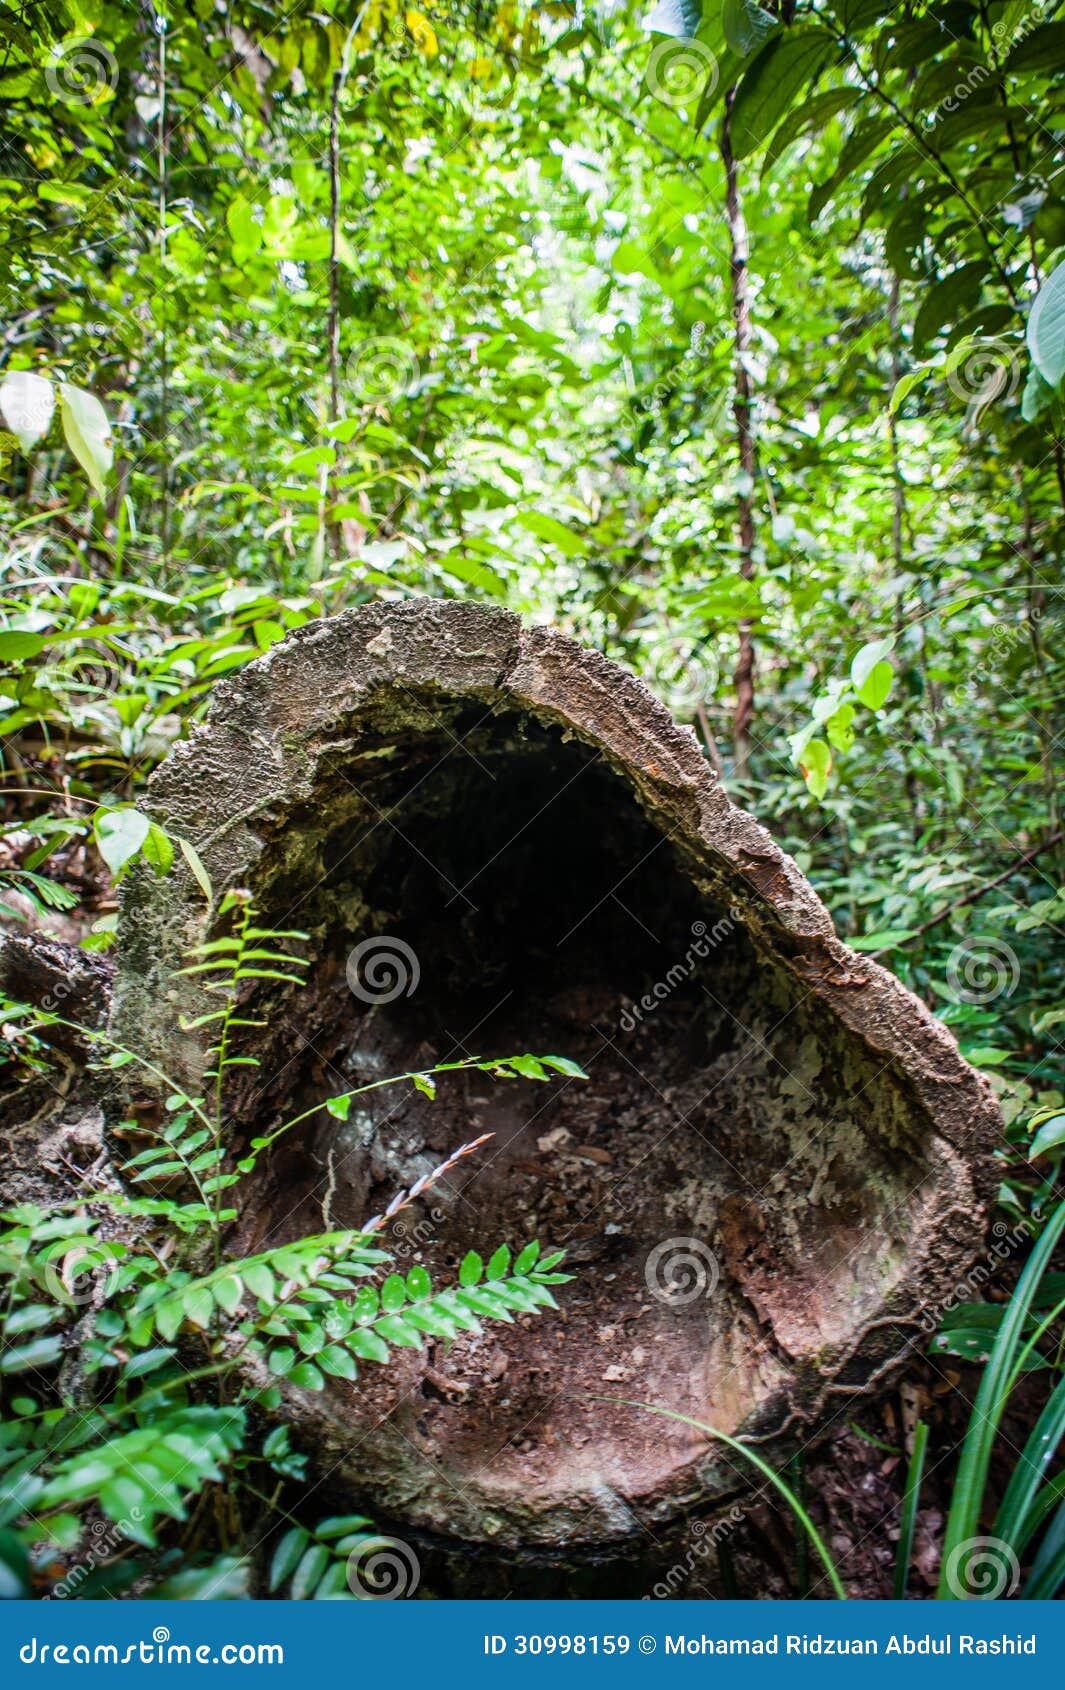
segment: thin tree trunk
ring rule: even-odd
[[[890,410],[888,421],[892,484],[892,554],[897,579],[902,577],[905,557],[905,532],[907,525],[907,512],[904,480],[902,475],[896,414]],[[899,352],[899,306],[900,282],[897,274],[892,274],[888,305],[891,381],[893,393],[901,375]],[[919,842],[925,821],[924,803],[914,769],[907,761],[904,784],[912,820],[913,842]],[[896,597],[895,614],[895,640],[900,639],[904,631],[904,599],[901,588]]]
[[[1019,487],[1022,513],[1022,550],[1028,566],[1025,618],[1036,670],[1038,692],[1033,704],[1032,713],[1037,724],[1041,768],[1047,812],[1047,833],[1056,839],[1060,837],[1058,826],[1059,816],[1054,759],[1054,734],[1047,701],[1053,694],[1047,670],[1046,655],[1041,623],[1045,614],[1046,596],[1036,564],[1036,550],[1031,508],[1022,470],[1017,468],[1016,479]]]
[[[339,136],[340,100],[345,78],[346,50],[344,63],[333,75],[331,89],[329,142],[330,216],[330,249],[328,279],[328,308],[327,333],[330,400],[330,422],[335,422],[340,413],[339,372],[340,340],[339,261],[339,226],[341,193]],[[323,466],[321,489],[326,538],[332,555],[338,557],[340,550],[340,535],[338,523],[328,520],[326,512],[337,496],[335,460],[331,467]],[[338,443],[334,440],[330,442],[335,454]]]
[[[159,17],[156,25],[157,43],[157,97],[159,105],[157,151],[157,238],[160,283],[158,296],[160,317],[159,344],[160,368],[160,412],[159,427],[160,457],[159,476],[161,509],[160,530],[162,561],[165,573],[169,563],[171,534],[169,441],[168,428],[169,396],[169,352],[166,307],[167,300],[166,277],[168,194],[168,134],[166,36],[166,18]]]
[[[732,87],[726,97],[720,147],[726,178],[726,213],[729,230],[731,298],[734,333],[734,373],[733,414],[740,472],[740,487],[737,512],[737,532],[741,579],[750,581],[755,575],[754,485],[757,472],[757,454],[753,429],[753,388],[748,364],[751,341],[751,307],[749,273],[749,236],[743,209],[731,139],[731,120],[735,91]],[[752,621],[746,618],[739,623],[739,645],[734,673],[733,742],[734,770],[738,780],[748,778],[751,734],[755,702],[755,658]]]

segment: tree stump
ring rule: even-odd
[[[939,1022],[891,974],[836,939],[828,914],[793,862],[725,795],[694,740],[632,675],[570,639],[480,604],[420,601],[368,606],[301,629],[218,689],[208,718],[152,777],[149,807],[166,828],[195,842],[215,888],[213,905],[183,869],[160,881],[139,871],[124,889],[113,1022],[115,1034],[193,1085],[204,1064],[205,1033],[178,1033],[178,1019],[202,1008],[195,981],[174,976],[189,948],[213,932],[222,891],[249,888],[267,925],[306,930],[310,972],[303,992],[264,982],[247,1012],[261,1018],[228,1127],[234,1149],[327,1094],[464,1054],[558,1053],[583,1063],[590,1079],[504,1085],[470,1074],[442,1082],[435,1103],[408,1087],[371,1092],[343,1123],[323,1113],[277,1144],[244,1190],[239,1246],[254,1248],[328,1226],[357,1225],[461,1143],[491,1131],[494,1140],[392,1228],[400,1265],[423,1259],[438,1280],[453,1274],[465,1250],[533,1239],[568,1250],[576,1279],[560,1291],[561,1313],[434,1345],[315,1395],[286,1386],[285,1410],[334,1487],[415,1531],[543,1559],[626,1544],[687,1508],[733,1492],[751,1476],[722,1446],[628,1402],[667,1407],[749,1440],[775,1460],[834,1425],[854,1394],[877,1389],[906,1354],[926,1310],[953,1300],[959,1274],[979,1251],[993,1180],[989,1151],[1000,1119],[990,1094]]]

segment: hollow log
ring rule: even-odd
[[[503,1085],[470,1073],[442,1082],[435,1103],[406,1087],[369,1093],[343,1122],[321,1113],[279,1142],[244,1188],[238,1245],[248,1248],[365,1219],[465,1140],[496,1135],[391,1231],[400,1264],[423,1259],[437,1280],[453,1275],[465,1251],[535,1238],[571,1253],[560,1313],[437,1344],[313,1395],[286,1384],[284,1410],[336,1490],[366,1501],[415,1533],[540,1558],[614,1546],[746,1483],[744,1465],[689,1427],[628,1405],[649,1402],[742,1436],[777,1461],[838,1423],[855,1394],[879,1389],[909,1352],[926,1311],[952,1299],[959,1274],[980,1250],[992,1188],[997,1106],[942,1025],[888,972],[840,942],[815,891],[762,827],[731,802],[696,744],[637,678],[569,638],[481,604],[410,601],[364,607],[302,628],[218,689],[209,716],[152,777],[149,806],[165,828],[194,842],[214,885],[210,905],[190,873],[135,874],[123,892],[113,1024],[116,1035],[192,1086],[204,1069],[207,1031],[176,1031],[203,1006],[195,980],[177,975],[188,948],[217,932],[217,902],[225,888],[248,888],[267,925],[305,930],[310,974],[302,992],[265,981],[247,1010],[265,1024],[245,1039],[259,1069],[244,1069],[227,1127],[234,1148],[318,1100],[359,1083],[468,1054],[556,1053],[582,1062],[589,1079]]]

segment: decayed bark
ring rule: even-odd
[[[741,579],[751,581],[755,574],[754,486],[758,465],[753,423],[754,390],[749,368],[751,339],[751,303],[749,273],[749,235],[743,209],[736,163],[732,148],[731,124],[735,87],[726,96],[720,147],[726,178],[726,212],[730,241],[730,276],[734,342],[734,379],[733,414],[741,480],[737,512],[737,533]],[[733,741],[735,774],[741,781],[748,775],[752,724],[755,704],[753,623],[747,618],[739,623],[739,646],[734,674]]]
[[[745,1481],[686,1429],[603,1397],[647,1399],[759,1441],[776,1460],[813,1435],[839,1397],[879,1387],[903,1359],[925,1308],[946,1299],[977,1250],[994,1178],[995,1103],[942,1027],[893,977],[840,943],[817,896],[762,829],[731,803],[698,747],[634,677],[563,636],[484,605],[428,601],[371,605],[301,630],[217,689],[210,714],[152,778],[147,804],[163,826],[196,844],[214,885],[214,906],[180,867],[164,880],[137,871],[123,884],[113,1031],[195,1091],[207,1060],[196,977],[178,973],[189,947],[221,931],[216,902],[228,887],[248,888],[267,926],[303,929],[309,982],[303,991],[264,981],[249,1001],[245,1051],[261,1065],[236,1071],[226,1129],[233,1148],[359,1077],[398,1074],[462,1052],[556,1051],[584,1064],[591,1078],[536,1089],[442,1080],[437,1099],[379,1089],[343,1122],[323,1111],[276,1145],[239,1192],[239,1249],[366,1219],[462,1142],[493,1132],[493,1143],[389,1243],[446,1282],[465,1253],[532,1238],[571,1250],[576,1271],[556,1319],[466,1338],[310,1394],[283,1384],[283,1411],[354,1503],[365,1497],[403,1526],[522,1555],[557,1556],[624,1542]],[[368,944],[396,964],[379,994],[351,984],[352,958]],[[151,1109],[147,1080],[124,1069],[115,1077]]]

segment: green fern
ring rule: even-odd
[[[353,1552],[380,1541],[376,1533],[365,1531],[374,1523],[364,1515],[330,1516],[311,1530],[294,1523],[280,1538],[272,1555],[268,1575],[268,1587],[271,1595],[285,1594],[290,1600],[351,1598],[352,1594],[347,1577],[348,1561]]]
[[[321,1110],[345,1120],[355,1097],[384,1086],[408,1084],[432,1100],[440,1076],[474,1069],[506,1082],[584,1076],[578,1064],[560,1056],[469,1057],[374,1081],[322,1100],[253,1142],[235,1163],[228,1162],[223,1131],[227,1080],[234,1068],[255,1062],[237,1051],[234,1034],[259,1024],[239,1011],[245,992],[263,979],[301,985],[303,965],[282,947],[303,936],[256,926],[254,906],[239,892],[222,900],[232,931],[198,948],[184,973],[200,979],[215,1004],[183,1025],[212,1028],[208,1073],[211,1099],[193,1095],[152,1061],[100,1031],[20,1006],[17,1027],[28,1036],[59,1022],[80,1032],[109,1072],[138,1065],[164,1098],[161,1123],[121,1122],[117,1132],[138,1145],[123,1166],[127,1191],[97,1190],[47,1209],[24,1204],[0,1218],[0,1534],[0,1563],[25,1584],[27,1548],[36,1541],[76,1548],[91,1508],[113,1521],[116,1537],[154,1553],[162,1533],[179,1544],[191,1504],[207,1486],[229,1485],[234,1498],[254,1489],[246,1470],[260,1462],[282,1480],[300,1474],[306,1458],[289,1447],[287,1428],[275,1427],[258,1453],[246,1449],[249,1405],[277,1411],[283,1384],[320,1392],[331,1378],[356,1384],[365,1365],[387,1365],[396,1350],[481,1332],[484,1321],[509,1322],[556,1306],[552,1288],[566,1280],[560,1251],[542,1257],[537,1241],[512,1254],[504,1244],[486,1262],[470,1251],[453,1285],[436,1288],[422,1265],[395,1273],[381,1237],[390,1220],[419,1199],[492,1135],[462,1145],[358,1228],[313,1235],[246,1256],[226,1256],[223,1231],[239,1214],[238,1182],[282,1135]],[[346,1556],[372,1540],[366,1518],[348,1516],[309,1528],[293,1521],[275,1555],[270,1585],[296,1598],[347,1595]],[[179,1594],[209,1589],[216,1577],[242,1589],[249,1570],[225,1541],[213,1562],[186,1561],[157,1588]],[[109,1594],[152,1572],[151,1563],[120,1549],[105,1582]],[[180,1245],[208,1233],[215,1260],[206,1273],[182,1262]],[[60,1383],[66,1352],[76,1353],[79,1393],[76,1401]],[[261,1362],[278,1383],[254,1389],[246,1363]],[[17,1394],[29,1376],[38,1395]]]

